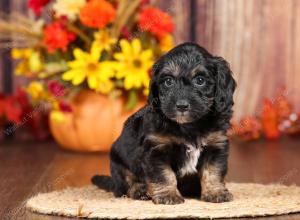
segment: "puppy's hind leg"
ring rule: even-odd
[[[115,197],[120,197],[126,195],[129,188],[129,186],[127,182],[126,181],[126,168],[125,168],[121,165],[113,161],[111,161],[111,174],[114,186],[112,191],[113,191]]]
[[[134,182],[130,187],[127,193],[128,197],[129,197],[136,200],[149,200],[150,198],[150,197],[147,192],[147,187],[145,183]]]
[[[149,198],[148,194],[147,193],[147,188],[145,183],[139,182],[134,174],[128,170],[127,169],[125,173],[126,177],[125,178],[127,183],[129,187],[127,192],[127,196],[130,198],[137,200],[148,200]]]

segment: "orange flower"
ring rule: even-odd
[[[45,28],[44,33],[44,37],[43,42],[47,47],[49,53],[53,53],[54,52],[58,49],[60,49],[65,52],[70,42],[74,41],[76,37],[75,34],[65,29],[64,25],[57,21],[50,24]]]
[[[163,52],[167,52],[173,48],[174,46],[174,40],[172,36],[173,35],[167,34],[163,36],[164,37],[159,38],[159,45],[161,49]]]
[[[116,13],[115,9],[112,4],[108,2],[105,0],[90,0],[85,6],[81,8],[80,15],[80,21],[85,25],[92,28],[102,28],[106,26],[106,25],[114,20]]]
[[[147,7],[140,12],[139,17],[139,28],[143,31],[148,31],[150,32],[157,37],[160,38],[174,30],[174,24],[171,17],[166,13],[157,8],[153,7]]]

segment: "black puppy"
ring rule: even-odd
[[[126,121],[121,135],[113,145],[110,155],[111,162],[110,167],[112,176],[94,176],[92,182],[100,188],[113,192],[116,197],[126,195],[134,199],[151,199],[156,204],[176,204],[184,202],[183,196],[201,196],[202,200],[210,202],[224,202],[232,200],[232,194],[226,189],[224,180],[227,170],[228,149],[229,145],[226,134],[232,114],[233,95],[236,85],[227,62],[222,57],[214,57],[203,48],[193,43],[185,43],[176,47],[159,59],[153,67],[153,73],[150,85],[150,94],[148,100],[148,104],[133,115]]]

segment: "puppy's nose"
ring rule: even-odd
[[[180,100],[176,102],[176,107],[178,111],[183,112],[187,111],[188,110],[190,106],[188,102],[185,100]]]

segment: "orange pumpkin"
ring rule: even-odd
[[[89,90],[83,90],[75,97],[72,103],[72,107],[73,111],[70,113],[65,113],[64,121],[62,122],[57,121],[50,118],[49,124],[51,132],[54,138],[63,148],[78,151],[85,151],[89,152],[98,151],[106,152],[110,150],[112,144],[120,134],[123,126],[123,124],[128,117],[144,105],[144,102],[139,102],[137,106],[132,110],[128,111],[124,109],[125,103],[123,98],[112,99],[108,97]]]

